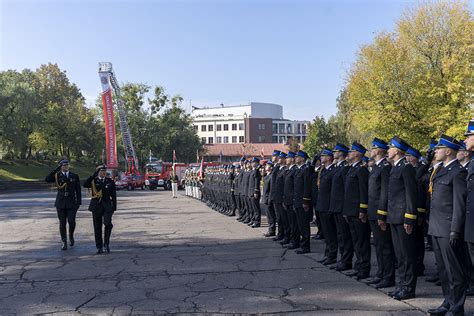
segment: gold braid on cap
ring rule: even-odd
[[[58,173],[59,173],[58,171],[55,175],[55,185],[57,189],[65,189],[66,191],[67,187],[67,181],[66,181],[61,185],[59,185],[58,178]]]
[[[95,179],[93,179],[91,185],[92,183],[91,194],[91,198],[94,199],[101,199],[102,195],[102,190],[98,191],[97,190],[95,183]]]

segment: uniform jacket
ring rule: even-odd
[[[57,178],[57,183],[60,187],[65,184],[64,188],[58,188],[55,203],[55,207],[61,209],[65,208],[70,209],[78,209],[80,204],[82,204],[81,187],[80,181],[78,175],[69,171],[69,176],[67,177],[60,171],[57,172],[53,171],[47,176],[46,175],[45,181],[49,183],[56,183],[56,176]]]
[[[249,176],[248,193],[248,197],[253,197],[254,195],[255,194],[259,194],[258,195],[260,199],[260,191],[261,175],[259,167],[251,170]]]
[[[250,171],[246,170],[243,172],[242,181],[242,190],[241,194],[244,196],[248,196],[249,183]]]
[[[317,171],[319,172],[315,174],[316,184],[317,186],[318,178],[319,176],[319,185],[318,189],[319,197],[316,206],[316,211],[321,212],[328,212],[330,207],[331,196],[332,178],[336,169],[335,165],[333,164],[327,167],[322,166],[321,169]]]
[[[344,199],[343,216],[353,216],[358,217],[360,213],[366,213],[368,208],[368,178],[369,172],[366,166],[362,165],[361,161],[351,166],[348,172],[345,177],[344,182]]]
[[[271,172],[264,177],[263,182],[263,190],[262,199],[264,204],[268,205],[270,200],[271,182],[271,178],[273,174],[273,172]]]
[[[272,170],[270,181],[270,187],[269,202],[271,202],[275,201],[277,193],[277,185],[276,185],[278,173],[280,168],[280,165],[275,165]]]
[[[294,190],[294,173],[296,169],[296,165],[292,165],[285,170],[284,177],[284,183],[283,200],[283,204],[286,205],[290,206],[293,204]]]
[[[417,199],[417,185],[416,181],[415,168],[407,162],[406,158],[402,158],[397,164],[392,167],[389,178],[388,195],[388,207],[387,223],[392,224],[405,224],[415,225],[417,218],[417,207],[416,203]]]
[[[417,213],[418,217],[426,217],[428,209],[427,206],[427,198],[428,192],[425,188],[426,174],[427,174],[430,167],[427,163],[419,163],[415,169],[416,173],[417,189]]]
[[[83,187],[92,189],[94,183],[97,192],[101,192],[101,198],[91,198],[89,207],[89,211],[94,212],[101,212],[103,207],[105,212],[114,212],[117,208],[116,188],[113,180],[107,177],[102,180],[100,180],[98,176],[92,175],[84,182]]]
[[[271,186],[274,188],[275,192],[273,199],[274,202],[279,204],[283,204],[284,189],[285,179],[285,175],[289,167],[285,166],[280,166],[277,174],[275,180],[276,185],[274,187],[272,182]]]
[[[331,190],[331,195],[330,206],[329,211],[333,213],[342,213],[344,205],[344,180],[347,173],[350,167],[347,165],[346,161],[342,161],[339,165],[339,167],[336,163],[334,173],[332,177]]]
[[[305,205],[311,205],[311,185],[312,171],[312,167],[305,164],[300,165],[302,166],[295,166],[294,168],[295,170],[293,175],[294,179],[293,207],[296,208],[301,208]]]
[[[454,160],[454,162],[442,167],[433,178],[433,189],[431,199],[429,230],[428,233],[432,236],[449,238],[450,232],[456,232],[463,236],[466,217],[466,208],[467,186],[466,182],[467,172],[464,167],[460,164],[458,160]]]
[[[388,184],[391,168],[391,164],[384,157],[379,164],[375,164],[372,169],[369,175],[368,190],[368,219],[373,221],[377,220],[379,215],[384,215],[385,217],[387,213],[388,193]]]
[[[467,174],[467,192],[466,209],[465,232],[465,240],[468,242],[474,243],[474,163],[469,163]]]

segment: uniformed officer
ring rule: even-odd
[[[326,148],[320,154],[321,167],[316,174],[316,185],[318,189],[318,197],[315,209],[319,216],[321,221],[321,227],[325,238],[324,240],[326,245],[325,249],[324,256],[319,262],[325,265],[331,265],[337,263],[337,254],[338,248],[337,231],[335,217],[329,212],[331,195],[332,181],[332,177],[336,169],[333,160],[334,155],[332,151]]]
[[[374,240],[378,269],[375,278],[368,284],[376,284],[375,288],[387,288],[395,285],[395,268],[394,266],[395,258],[390,227],[387,226],[386,230],[382,230],[377,223],[377,213],[386,214],[387,210],[388,196],[388,182],[391,169],[391,165],[386,158],[387,151],[389,148],[387,142],[378,138],[373,138],[370,155],[374,162],[369,175],[368,190],[368,209],[367,213]]]
[[[370,275],[370,259],[371,255],[370,236],[370,229],[367,216],[368,202],[368,178],[369,172],[366,166],[362,164],[362,159],[367,151],[365,147],[359,143],[353,141],[349,154],[349,158],[351,165],[344,179],[344,205],[342,213],[349,225],[356,258],[354,272],[348,273],[351,276],[356,276],[357,280],[368,278]]]
[[[116,188],[113,180],[107,176],[107,169],[105,165],[98,165],[95,172],[84,182],[83,187],[91,189],[91,199],[89,209],[92,213],[96,246],[98,255],[99,254],[103,253],[103,247],[108,254],[110,251],[110,238],[113,226],[112,221],[112,217],[117,208]],[[102,225],[105,225],[104,238],[102,238]]]
[[[466,182],[467,171],[456,158],[457,152],[461,146],[457,140],[446,135],[442,135],[435,150],[436,159],[442,161],[443,165],[433,178],[432,198],[431,200],[429,234],[433,237],[433,244],[438,271],[442,286],[444,301],[438,308],[429,310],[429,314],[437,314],[464,315],[464,305],[470,272],[467,250],[464,240],[467,189]]]
[[[403,300],[415,297],[416,283],[417,279],[416,270],[416,250],[413,229],[417,222],[417,187],[415,169],[406,160],[406,152],[410,146],[401,138],[394,136],[390,142],[388,153],[388,158],[393,164],[389,177],[387,214],[383,213],[379,213],[379,224],[382,230],[386,230],[389,223],[398,267],[397,272],[399,277],[399,281],[395,290],[388,294],[398,300]]]
[[[271,184],[271,199],[275,206],[275,210],[279,217],[278,228],[278,235],[272,240],[278,241],[283,245],[290,243],[290,229],[288,215],[283,206],[284,185],[285,179],[285,174],[288,168],[286,162],[287,154],[283,152],[280,152],[278,162],[279,168],[274,170],[274,175]]]
[[[280,151],[275,149],[272,154],[271,163],[271,168],[267,174],[269,175],[268,184],[268,197],[267,201],[268,203],[267,207],[268,231],[263,235],[266,237],[274,237],[276,234],[276,227],[281,225],[280,221],[281,221],[279,214],[276,211],[274,200],[275,195],[275,191],[273,188],[276,184],[272,186],[272,185],[276,180],[276,176],[280,167],[279,163],[278,163]]]
[[[467,186],[468,190],[467,194],[466,207],[465,234],[465,240],[468,244],[471,261],[471,271],[470,282],[469,286],[466,292],[467,295],[474,295],[474,267],[472,263],[474,263],[474,163],[469,163],[468,169],[467,182]],[[466,138],[464,141],[466,146],[466,149],[471,152],[474,151],[474,119],[471,119],[468,124],[467,131],[465,134]]]
[[[343,144],[337,143],[333,150],[335,167],[336,169],[332,178],[331,189],[330,213],[334,216],[337,226],[338,244],[340,255],[339,262],[335,265],[329,267],[338,271],[344,271],[352,269],[352,262],[354,251],[349,225],[343,216],[344,198],[344,179],[350,167],[346,161],[347,156],[349,152],[349,148]]]
[[[45,177],[45,181],[49,183],[53,183],[57,189],[57,193],[55,202],[55,206],[57,210],[57,214],[59,221],[59,228],[62,244],[62,250],[67,250],[67,242],[66,221],[69,225],[69,236],[70,246],[73,247],[75,242],[74,237],[74,233],[76,225],[76,214],[82,202],[80,181],[78,175],[69,171],[69,161],[66,159],[62,159],[59,163],[58,167]]]
[[[468,170],[469,166],[473,156],[473,152],[469,150],[467,150],[465,142],[461,140],[459,142],[461,146],[458,152],[457,157],[457,158],[463,167],[467,170]]]
[[[293,207],[294,189],[294,173],[296,169],[295,161],[296,153],[289,151],[287,158],[287,163],[288,167],[285,171],[284,178],[283,205],[287,215],[288,219],[289,226],[290,232],[289,240],[288,249],[295,249],[299,248],[300,244],[300,234],[297,222],[296,214]]]
[[[270,194],[271,188],[270,184],[271,180],[273,165],[273,161],[268,161],[264,167],[263,185],[262,196],[262,201],[265,206],[266,210],[267,217],[268,223],[268,231],[263,235],[266,237],[271,237],[275,236],[276,226],[275,211],[272,203],[270,203]]]
[[[309,211],[312,204],[311,199],[311,190],[313,169],[305,163],[308,158],[308,154],[300,149],[296,154],[295,160],[294,183],[293,206],[297,221],[298,229],[300,235],[298,236],[300,249],[295,251],[298,255],[311,252],[310,241],[310,225],[312,218],[312,212]]]
[[[250,203],[251,213],[251,221],[249,224],[252,228],[256,228],[260,227],[261,223],[261,210],[260,206],[261,190],[260,188],[261,182],[260,159],[257,157],[252,157],[252,167],[249,178],[249,182],[248,195]]]

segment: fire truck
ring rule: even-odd
[[[112,67],[112,63],[108,62],[99,62],[99,75],[102,87],[102,97],[104,112],[104,119],[106,127],[107,166],[110,168],[109,173],[119,180],[128,189],[142,188],[144,184],[144,179],[139,170],[138,159],[136,155],[131,133],[128,123],[120,88],[119,86]],[[118,176],[119,173],[117,169],[118,165],[116,150],[115,119],[113,113],[113,107],[114,103],[118,111],[119,125],[122,136],[123,144],[125,151],[125,171],[120,179]],[[116,99],[112,100],[112,90]]]
[[[160,186],[166,190],[171,190],[171,178],[174,170],[178,177],[178,188],[183,189],[184,174],[186,169],[188,165],[184,163],[174,163],[158,161],[151,161],[145,165],[145,188],[149,190],[154,190]]]

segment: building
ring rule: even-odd
[[[257,144],[208,144],[204,146],[205,151],[203,155],[205,161],[234,162],[239,161],[242,156],[251,157],[258,157],[264,159],[271,159],[271,156],[274,150],[288,152],[289,148],[286,144],[276,143],[278,144],[270,143],[259,143]]]
[[[300,121],[288,120],[283,118],[283,108],[281,105],[269,103],[252,102],[246,105],[228,106],[197,108],[193,108],[191,115],[193,119],[193,124],[196,131],[201,140],[205,144],[233,144],[256,143],[278,143],[287,144],[293,139],[302,144],[306,138],[306,132],[309,121]]]

